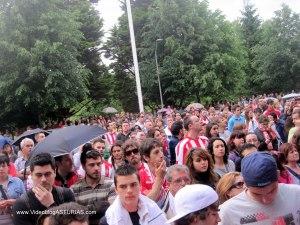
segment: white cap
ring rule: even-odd
[[[181,189],[176,193],[174,203],[175,201],[175,210],[176,214],[174,217],[167,221],[167,223],[171,223],[193,212],[195,212],[205,208],[211,205],[217,201],[218,200],[218,196],[216,192],[209,186],[200,184],[193,184],[191,185],[187,185]]]

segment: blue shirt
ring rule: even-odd
[[[22,180],[16,177],[13,177],[9,176],[8,179],[7,189],[3,190],[6,192],[8,199],[16,199],[20,197],[24,192],[25,194],[25,188],[23,183]],[[0,191],[0,200],[3,200],[4,198]]]
[[[231,133],[232,132],[235,125],[240,124],[245,124],[246,122],[244,117],[240,115],[241,116],[232,115],[228,122],[228,129]]]

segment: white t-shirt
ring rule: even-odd
[[[278,192],[276,197],[273,203],[269,205],[264,205],[250,198],[244,191],[238,195],[227,201],[220,206],[220,214],[221,222],[219,222],[219,225],[239,225],[243,224],[248,225],[300,225],[300,185],[284,184],[279,184],[278,188]]]

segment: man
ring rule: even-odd
[[[81,155],[81,161],[82,167],[85,172],[85,177],[80,181],[72,186],[71,188],[73,191],[75,196],[76,202],[82,205],[87,206],[88,210],[96,212],[96,214],[90,215],[89,220],[89,225],[98,225],[100,218],[103,217],[105,212],[108,207],[110,202],[114,201],[115,194],[112,181],[108,180],[101,176],[101,169],[102,159],[101,155],[98,151],[94,150],[89,150],[87,151],[83,151]]]
[[[188,185],[179,190],[175,197],[175,205],[176,215],[166,222],[169,224],[175,222],[174,225],[216,225],[220,222],[220,218],[218,212],[218,194],[210,187],[206,185],[198,184],[191,184],[193,185]]]
[[[56,207],[51,208],[49,211],[49,215],[45,215],[47,216],[42,220],[44,221],[40,221],[40,224],[47,225],[88,225],[89,219],[89,213],[85,207],[74,202],[68,202],[70,203],[65,203],[60,205]],[[64,213],[56,213],[58,212],[66,212]]]
[[[15,164],[16,169],[18,172],[18,177],[23,180],[26,180],[28,175],[29,175],[29,171],[25,171],[25,165],[29,157],[30,152],[33,147],[34,147],[34,143],[32,139],[28,138],[24,138],[21,142],[20,144],[21,152],[22,153],[20,157],[17,158],[14,164]]]
[[[121,132],[116,136],[116,140],[122,141],[124,142],[129,139],[130,131],[129,129],[130,127],[129,123],[126,121],[125,120],[122,124],[122,132]]]
[[[108,209],[105,216],[108,224],[111,225],[144,225],[157,224],[162,225],[166,224],[166,218],[164,214],[154,202],[145,196],[140,194],[140,183],[139,176],[135,168],[126,164],[119,167],[116,171],[114,179],[116,194],[117,192],[117,198],[113,203]]]
[[[182,165],[186,163],[187,157],[191,149],[194,148],[200,147],[201,148],[206,148],[204,143],[200,138],[199,140],[199,135],[202,128],[201,125],[200,119],[196,116],[189,116],[184,119],[184,127],[187,131],[185,138],[180,141],[175,148],[176,156],[177,163]]]
[[[141,186],[141,193],[145,195],[157,203],[157,204],[166,214],[167,218],[171,217],[174,213],[173,208],[173,199],[170,195],[167,190],[167,184],[165,179],[166,169],[166,162],[164,159],[163,150],[161,142],[156,139],[152,138],[146,138],[144,142],[141,144],[140,149],[141,154],[145,162],[144,166],[139,169],[139,173]]]
[[[239,124],[244,124],[246,123],[245,119],[241,114],[241,107],[238,105],[236,105],[232,107],[232,110],[234,113],[235,114],[231,116],[228,122],[228,130],[231,132],[233,132],[234,125],[235,126]]]
[[[144,120],[145,116],[144,113],[140,113],[139,118],[138,116],[138,121],[134,124],[138,126],[139,126],[139,127],[142,131],[144,128],[144,124],[145,118]]]
[[[174,196],[175,196],[178,191],[186,185],[189,184],[191,184],[191,179],[188,167],[184,165],[172,165],[172,166],[168,168],[166,175],[166,180],[168,184],[169,188],[169,190],[174,198]]]
[[[150,119],[146,119],[144,125],[144,132],[146,133],[151,129],[153,128],[153,124],[151,120]]]
[[[77,174],[73,171],[73,162],[71,156],[68,154],[64,155],[63,155],[55,157],[56,166],[57,166],[55,181],[55,185],[57,186],[66,187],[68,188],[77,182],[78,178]]]
[[[164,129],[165,134],[167,137],[168,142],[169,142],[172,135],[171,129],[172,125],[174,122],[172,115],[168,115],[166,121],[167,119],[167,125]]]
[[[276,162],[272,155],[266,152],[254,152],[247,156],[242,161],[242,173],[246,187],[244,191],[238,195],[228,200],[220,206],[221,225],[256,224],[270,225],[279,224],[299,224],[300,198],[300,185],[294,185],[278,184],[278,175]]]
[[[170,164],[173,165],[176,163],[176,154],[175,149],[180,140],[182,139],[184,135],[183,130],[183,124],[181,121],[177,121],[173,123],[171,127],[171,131],[172,135],[169,142],[170,160]]]
[[[139,149],[139,145],[137,141],[131,140],[127,140],[122,146],[123,151],[124,153],[125,159],[131,166],[135,167],[138,172],[139,170],[139,169],[143,167],[143,163],[142,162],[140,153]]]
[[[33,185],[32,189],[28,191],[18,199],[16,201],[13,207],[13,220],[15,225],[29,225],[36,224],[38,218],[43,212],[45,210],[51,207],[59,205],[66,202],[76,201],[71,190],[67,188],[57,187],[54,186],[55,176],[55,162],[53,157],[48,153],[42,153],[33,157],[30,162],[30,168]]]
[[[108,132],[104,134],[104,137],[107,142],[110,146],[114,144],[116,140],[117,133],[116,130],[116,126],[115,122],[109,122],[108,125],[107,130],[108,128]]]
[[[258,120],[261,115],[262,115],[263,111],[259,108],[255,108],[253,111],[253,117],[249,122],[248,127],[248,131],[250,132],[254,132],[254,130],[258,127],[259,123]]]
[[[35,134],[35,136],[34,137],[36,142],[39,143],[45,139],[46,137],[44,133],[42,132]]]
[[[256,134],[255,133],[251,133],[251,132],[247,134],[246,134],[245,138],[245,142],[251,144],[255,145],[256,148],[259,148],[260,144],[260,143]]]

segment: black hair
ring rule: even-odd
[[[212,138],[210,131],[211,131],[212,127],[216,125],[219,126],[217,122],[209,122],[206,126],[206,137],[210,139],[211,138]],[[218,135],[219,137],[219,134]]]
[[[137,177],[139,182],[140,180],[140,178],[138,173],[136,169],[136,168],[129,164],[125,164],[121,165],[116,169],[114,177],[114,183],[117,188],[117,177],[120,176],[127,176],[135,174]]]
[[[255,148],[257,147],[253,144],[249,143],[245,143],[244,145],[240,147],[240,156],[242,157],[243,152],[248,149],[253,148],[257,149]]]
[[[89,215],[85,212],[88,210],[86,206],[81,205],[75,202],[67,202],[69,203],[64,203],[58,206],[49,209],[49,225],[68,225],[73,222],[81,222],[81,223],[90,221],[89,220]],[[69,212],[65,214],[61,213],[54,213],[61,211],[66,211]]]
[[[183,122],[181,121],[176,121],[172,124],[171,129],[172,130],[170,130],[173,136],[178,136],[179,134],[181,129],[182,131],[183,127]]]
[[[56,168],[55,161],[53,157],[52,157],[50,153],[41,153],[33,157],[30,161],[30,171],[33,172],[35,166],[43,166],[50,165],[53,170],[57,169]]]
[[[261,109],[257,107],[258,108],[255,108],[253,112],[256,114],[257,113],[263,114],[261,113],[263,113],[262,110],[263,109]]]
[[[117,140],[111,147],[111,152],[110,150],[111,154],[111,162],[114,168],[114,166],[115,160],[112,153],[115,146],[116,147],[120,147],[122,152],[123,152],[122,146],[124,142],[120,140]]]
[[[152,138],[146,138],[142,143],[140,147],[140,152],[142,156],[145,156],[150,157],[150,154],[152,150],[156,147],[162,147],[162,143],[156,139]]]
[[[227,164],[228,163],[228,159],[229,153],[228,147],[225,141],[222,139],[218,137],[214,137],[209,140],[208,148],[207,146],[207,148],[212,157],[212,158],[215,164],[215,159],[213,151],[213,143],[218,140],[220,140],[224,145],[225,149],[225,153],[223,157],[224,164]]]
[[[215,210],[213,211],[218,211],[218,202],[217,202],[203,209],[190,213],[187,215],[179,219],[174,222],[175,225],[188,225],[193,223],[196,218],[199,218],[201,220],[205,220],[207,217],[207,213],[208,209]]]
[[[7,166],[8,166],[10,162],[9,159],[8,155],[7,154],[3,152],[4,153],[0,153],[0,165],[3,164],[7,164]]]
[[[82,166],[84,166],[86,163],[87,159],[95,159],[95,160],[99,158],[100,156],[102,159],[102,156],[100,152],[92,148],[92,145],[90,143],[86,143],[82,148],[82,152],[80,156],[80,161]]]

